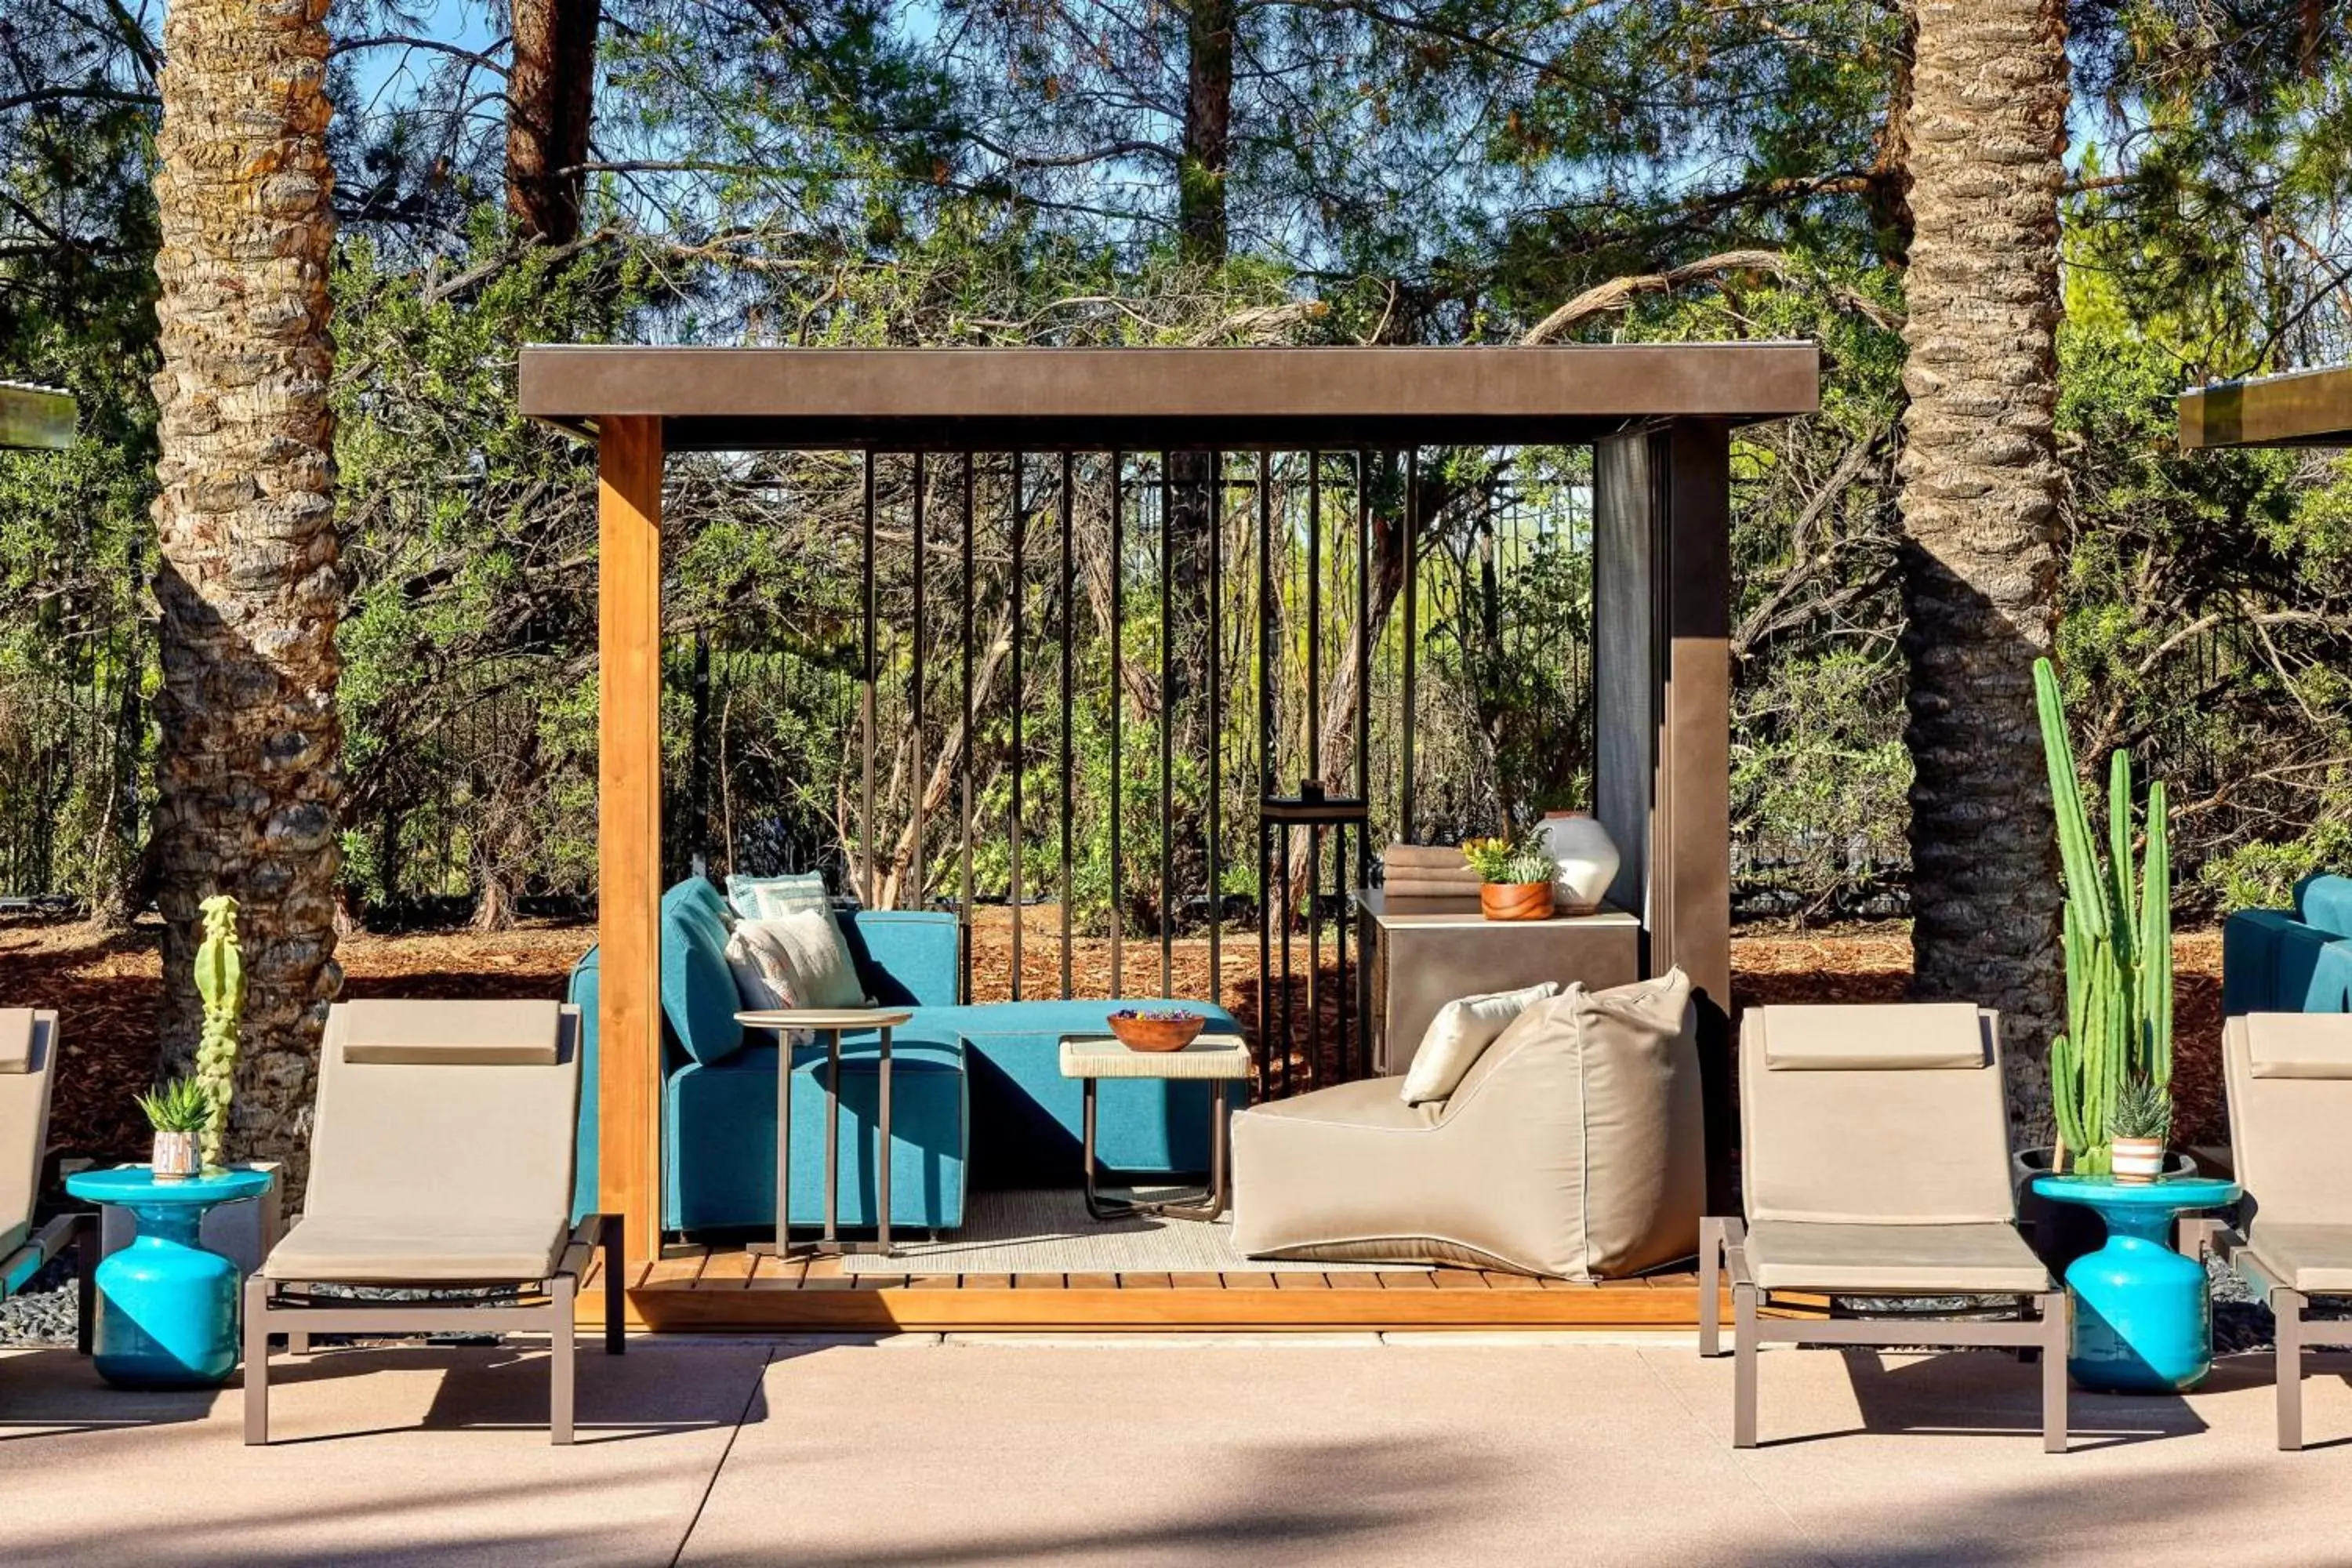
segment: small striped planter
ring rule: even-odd
[[[2164,1173],[2166,1146],[2161,1139],[2115,1137],[2110,1142],[2110,1169],[2115,1181],[2132,1184],[2152,1183]]]

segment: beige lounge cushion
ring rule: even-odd
[[[2258,1215],[2249,1227],[2246,1247],[2273,1279],[2290,1289],[2307,1293],[2352,1292],[2352,1226],[2266,1222]]]
[[[425,1008],[409,1002],[367,998],[344,1004],[343,1059],[361,1064],[436,1066],[498,1065],[553,1067],[557,1062],[561,1004],[551,1000],[460,1000]]]
[[[1521,989],[1458,998],[1440,1008],[1422,1037],[1402,1087],[1402,1099],[1408,1104],[1423,1104],[1448,1098],[1482,1053],[1532,1004],[1558,994],[1559,984],[1551,981]]]
[[[1770,1009],[1775,1026],[1765,1038],[1765,1065],[1770,1070],[1906,1070],[1976,1069],[1990,1064],[1976,1006],[1967,1004],[1923,1004],[1893,1009],[1830,1005],[1780,1005]]]
[[[1574,1279],[1626,1276],[1691,1256],[1704,1191],[1704,1141],[1689,982],[1677,972],[1661,979],[1595,994],[1580,985],[1530,1004],[1487,1048],[1444,1102],[1406,1105],[1390,1080],[1364,1080],[1249,1109],[1234,1120],[1234,1243],[1251,1256],[1457,1263]]]
[[[29,1007],[0,1008],[0,1074],[21,1075],[29,1070],[32,1057],[35,1015]]]
[[[1969,1008],[1980,1043],[1979,1068],[1946,1070],[1860,1068],[1839,1070],[1769,1070],[1770,1055],[1783,1037],[1823,1026],[1822,1013],[1845,1015],[1829,1022],[1843,1029],[1900,1035],[1909,1029],[1948,1027],[1962,1012],[1938,1005],[1897,1004],[1830,1008],[1751,1007],[1743,1019],[1739,1059],[1743,1133],[1742,1176],[1748,1221],[1782,1220],[1818,1224],[2005,1224],[2014,1219],[2014,1193],[1996,1016]]]
[[[352,1004],[330,1008],[323,1045],[304,1217],[264,1266],[271,1278],[428,1281],[541,1279],[571,1215],[580,1081],[581,1015],[575,1006],[559,1008],[558,1059],[555,1066],[355,1062],[344,1048]],[[383,1005],[427,1013],[474,1005],[457,1002],[415,1001]],[[419,1018],[403,1026],[421,1037],[437,1032],[432,1018]]]
[[[735,939],[743,941],[763,977],[787,998],[779,1005],[806,1009],[857,1008],[870,1005],[844,938],[829,910],[797,910],[776,917],[744,921],[736,927]]]
[[[2274,1016],[2255,1015],[2228,1019],[2222,1036],[2226,1089],[2235,1174],[2246,1193],[2254,1225],[2352,1225],[2352,1079],[2262,1077],[2253,1072],[2252,1047],[2258,1022],[2266,1030]],[[2309,1020],[2317,1032],[2352,1035],[2352,1015],[2314,1015]]]
[[[1993,1294],[2045,1292],[2054,1289],[2045,1268],[2011,1224],[1914,1225],[1817,1224],[1767,1220],[1755,1223],[1747,1233],[1746,1258],[1752,1276],[1761,1289],[1896,1294],[1917,1293]]]
[[[0,1258],[16,1249],[28,1235],[46,1142],[57,1037],[56,1014],[11,1008],[0,1021],[0,1031],[20,1029],[24,1066],[16,1071],[0,1072]]]
[[[458,1220],[440,1216],[392,1213],[380,1215],[304,1216],[272,1249],[262,1269],[264,1276],[277,1280],[340,1283],[518,1283],[543,1280],[551,1275],[569,1233],[565,1219],[488,1216]]]
[[[2246,1016],[2251,1074],[2253,1079],[2352,1079],[2352,1014],[2254,1014]]]

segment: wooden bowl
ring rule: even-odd
[[[1183,1049],[1202,1032],[1206,1021],[1202,1015],[1187,1011],[1169,1010],[1141,1011],[1128,1009],[1110,1013],[1108,1021],[1112,1033],[1132,1050],[1153,1052],[1171,1052]]]
[[[1548,919],[1553,914],[1553,889],[1549,879],[1540,882],[1507,884],[1488,883],[1480,885],[1479,895],[1483,915],[1488,921],[1537,921]]]

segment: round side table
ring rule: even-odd
[[[2176,1250],[2170,1237],[2178,1216],[2236,1203],[2241,1189],[2226,1180],[2190,1175],[2126,1184],[2109,1176],[2039,1175],[2032,1190],[2052,1201],[2079,1204],[2097,1213],[2108,1227],[2105,1244],[2072,1263],[2064,1273],[2074,1307],[2069,1371],[2076,1384],[2088,1391],[2114,1393],[2185,1392],[2204,1380],[2211,1366],[2211,1305],[2204,1264]]]
[[[99,1264],[95,1277],[99,1300],[93,1361],[100,1376],[120,1387],[147,1389],[216,1386],[238,1364],[239,1269],[230,1259],[205,1248],[198,1238],[204,1215],[216,1205],[259,1196],[271,1180],[266,1171],[228,1168],[174,1182],[157,1182],[146,1165],[80,1172],[66,1181],[68,1193],[86,1201],[128,1207],[137,1222],[136,1239]]]

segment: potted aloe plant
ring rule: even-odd
[[[1552,879],[1558,866],[1532,834],[1467,840],[1462,847],[1465,858],[1480,879],[1480,900],[1483,916],[1489,921],[1543,920],[1553,913]]]
[[[2118,1183],[2152,1183],[2164,1171],[2172,1112],[2168,1090],[2145,1077],[2134,1077],[2119,1088],[2108,1121],[2110,1173]]]
[[[199,1139],[210,1122],[211,1102],[204,1085],[191,1075],[160,1086],[136,1099],[152,1129],[152,1136],[151,1165],[153,1180],[161,1184],[190,1180],[201,1170]]]

